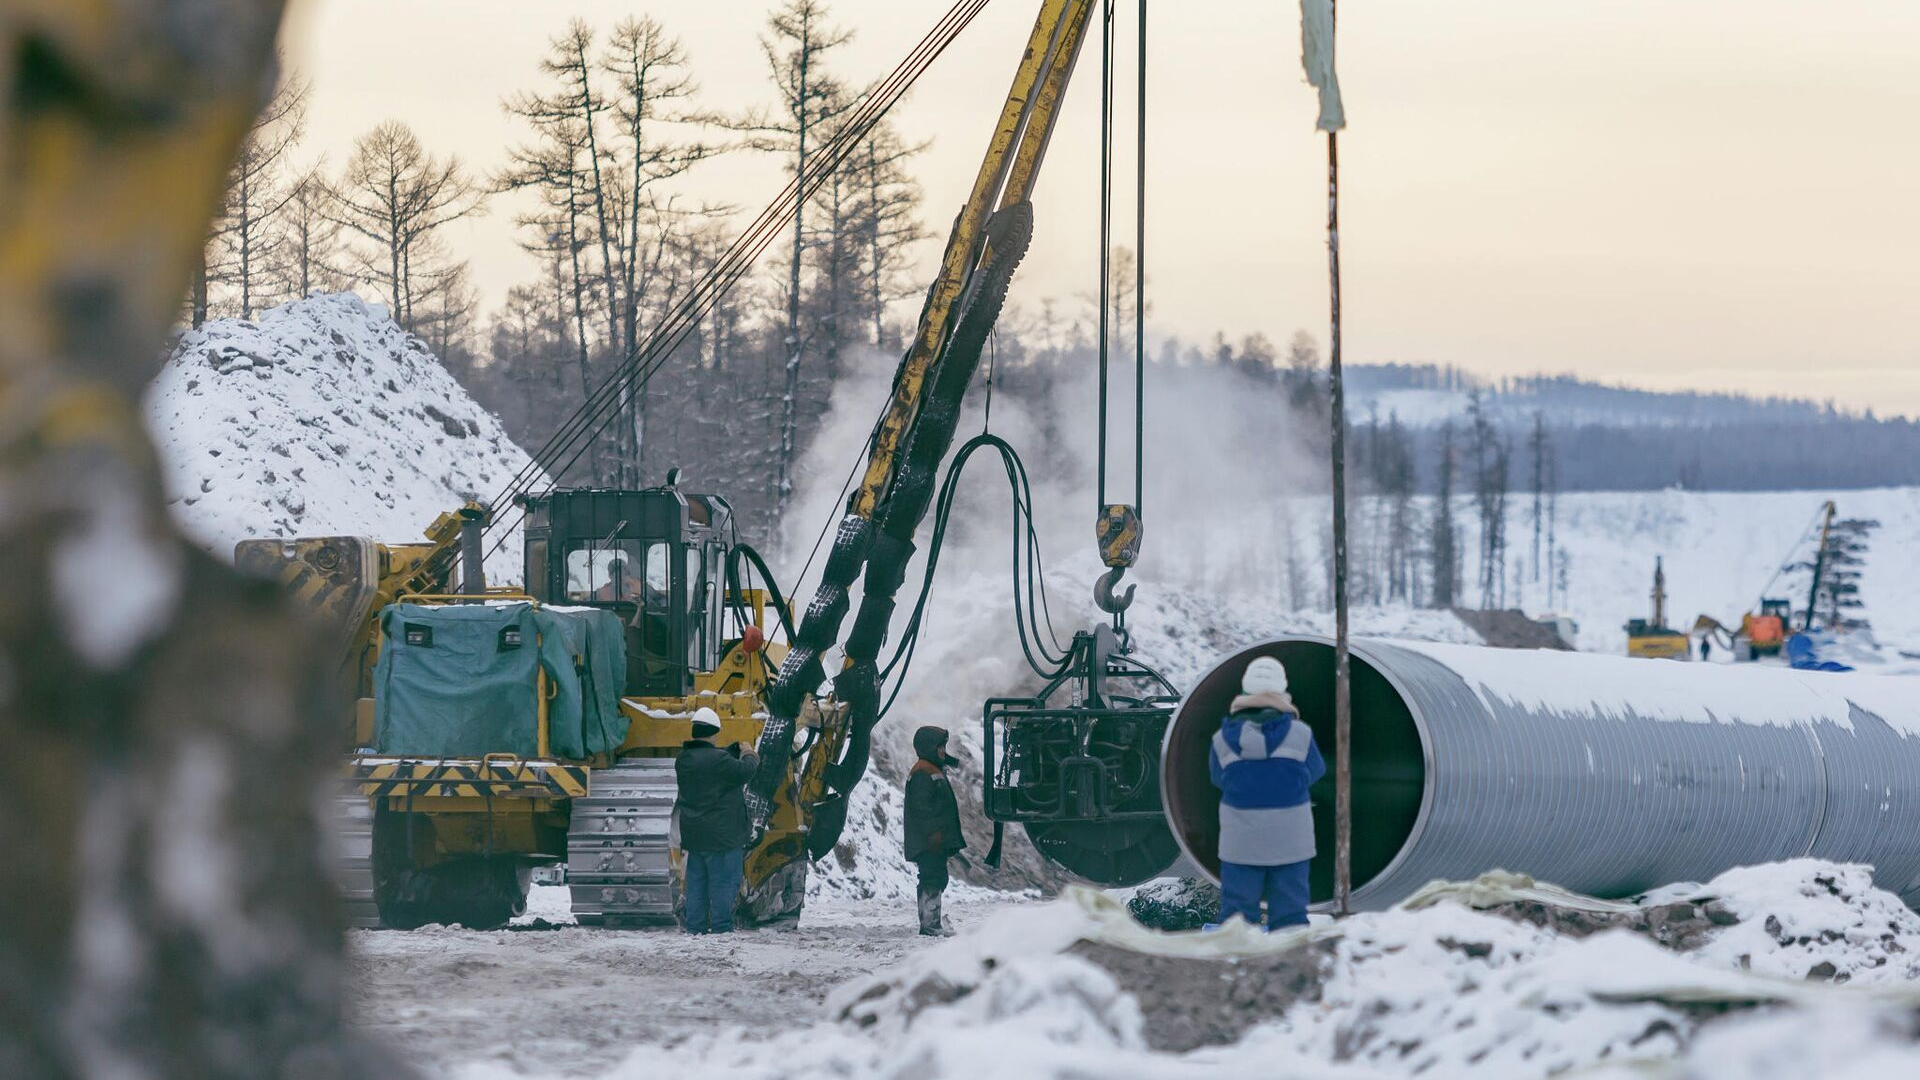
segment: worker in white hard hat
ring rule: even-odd
[[[1262,903],[1267,930],[1306,924],[1309,899],[1308,870],[1315,851],[1314,828],[1308,788],[1325,774],[1325,764],[1308,725],[1301,719],[1289,693],[1285,667],[1274,657],[1258,656],[1246,666],[1240,689],[1212,742],[1209,761],[1212,780],[1221,791],[1219,848],[1222,922],[1236,915],[1252,925],[1263,925]]]
[[[686,932],[693,934],[726,933],[732,931],[734,908],[743,881],[745,849],[751,838],[751,825],[743,788],[757,768],[758,758],[750,744],[740,741],[722,749],[713,742],[723,728],[713,708],[700,707],[691,715],[690,734],[675,762],[677,789],[675,811],[685,866],[684,918]]]

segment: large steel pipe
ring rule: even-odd
[[[1920,679],[1620,658],[1587,654],[1364,640],[1353,642],[1354,903],[1365,910],[1390,906],[1433,879],[1466,879],[1498,867],[1599,896],[1627,897],[1670,882],[1706,879],[1734,866],[1806,856],[1874,865],[1878,884],[1920,907]],[[1329,760],[1330,773],[1313,791],[1319,854],[1312,868],[1313,897],[1323,903],[1332,895],[1333,644],[1322,638],[1292,637],[1257,645],[1221,663],[1187,696],[1170,727],[1162,763],[1163,796],[1170,824],[1185,851],[1210,874],[1217,875],[1218,794],[1207,774],[1208,747],[1249,659],[1270,654],[1287,666],[1293,696]]]

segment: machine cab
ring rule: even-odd
[[[626,695],[645,697],[683,696],[693,691],[695,673],[714,670],[723,647],[724,579],[733,527],[731,506],[720,496],[684,493],[672,484],[644,490],[560,489],[526,499],[525,578],[530,595],[545,605],[598,607],[614,611],[627,628]]]

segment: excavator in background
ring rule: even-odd
[[[1791,618],[1791,601],[1782,597],[1761,598],[1756,609],[1742,614],[1738,628],[1731,629],[1709,615],[1703,614],[1697,617],[1693,632],[1696,637],[1712,637],[1737,660],[1755,661],[1764,656],[1777,656],[1782,652],[1788,637]]]
[[[1691,642],[1687,635],[1668,626],[1665,618],[1666,594],[1663,560],[1657,556],[1651,595],[1652,605],[1651,619],[1632,618],[1625,626],[1627,637],[1627,655],[1631,657],[1684,660],[1691,660]]]
[[[1832,564],[1831,546],[1837,507],[1833,500],[1823,503],[1815,518],[1818,534],[1811,563],[1796,564],[1795,555],[1806,542],[1807,534],[1803,534],[1761,591],[1762,595],[1754,608],[1742,614],[1736,631],[1705,613],[1698,617],[1693,628],[1694,635],[1714,639],[1737,660],[1753,661],[1781,655],[1794,631],[1792,602],[1789,598],[1764,596],[1786,571],[1797,566],[1811,570],[1808,600],[1800,631],[1812,631],[1824,577]]]

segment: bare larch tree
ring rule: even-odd
[[[853,34],[830,25],[828,7],[819,0],[786,0],[768,16],[768,31],[760,40],[779,101],[775,107],[731,119],[726,126],[745,135],[750,148],[788,155],[796,182],[805,183],[811,155],[834,120],[859,102],[827,69],[827,56],[850,40]],[[774,492],[776,512],[783,514],[792,493],[792,470],[796,453],[796,412],[806,340],[801,324],[803,267],[806,255],[806,206],[796,208],[785,295],[784,373],[779,446]]]
[[[340,267],[340,226],[326,214],[330,197],[322,165],[316,163],[288,180],[289,197],[277,219],[275,244],[283,265],[282,277],[293,297],[298,298],[346,287],[346,278]]]
[[[284,235],[279,222],[295,191],[287,176],[290,154],[302,135],[309,84],[296,78],[282,84],[256,119],[231,166],[221,208],[210,231],[204,274],[207,288],[220,288],[231,300],[225,304],[216,303],[249,320],[257,308],[274,303],[288,291],[281,277]],[[202,324],[210,305],[196,305],[194,326]]]
[[[437,158],[430,154],[406,124],[387,120],[356,140],[352,153],[331,190],[328,216],[361,242],[351,254],[358,274],[386,295],[397,323],[410,330],[415,326],[414,304],[429,290],[431,278],[446,271],[447,256],[431,244],[439,230],[454,221],[483,209],[485,190],[470,177],[456,157]]]

